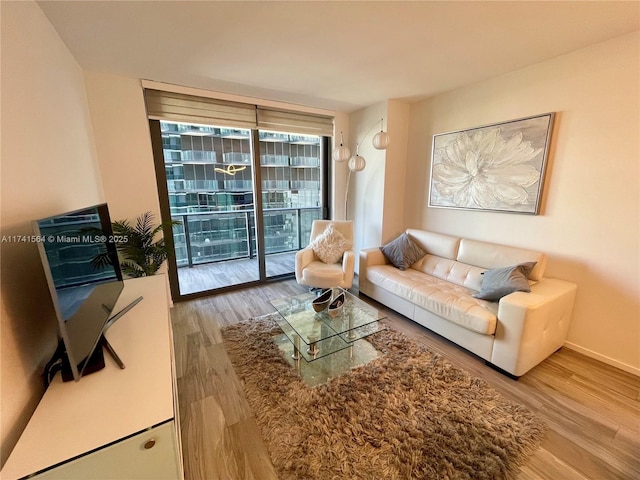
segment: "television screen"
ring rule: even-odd
[[[102,204],[34,221],[34,230],[39,239],[39,249],[58,320],[60,333],[63,341],[73,378],[78,381],[100,341],[106,322],[110,317],[124,285],[119,265],[116,246],[107,205]]]

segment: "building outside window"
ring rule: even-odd
[[[313,219],[322,218],[321,191],[321,136],[258,131],[259,162],[261,185],[255,189],[251,129],[224,128],[160,121],[170,209],[172,218],[181,222],[180,226],[174,228],[174,240],[177,264],[183,266],[243,258],[254,258],[257,254],[254,195],[261,195],[264,224],[264,250],[266,255],[296,251],[307,245]]]

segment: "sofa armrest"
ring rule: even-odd
[[[358,274],[359,278],[358,283],[359,289],[362,293],[369,294],[370,289],[370,285],[367,278],[367,269],[369,266],[390,264],[390,263],[378,247],[360,249],[359,260],[359,265]]]
[[[384,265],[390,263],[387,259],[382,252],[379,247],[360,249],[360,266],[364,263],[368,265]]]
[[[574,283],[552,278],[543,278],[531,287],[531,293],[515,292],[504,297],[499,301],[498,319],[493,350],[491,358],[491,363],[515,376],[521,376],[561,347],[565,342],[571,318],[577,287]]]
[[[295,272],[296,280],[300,283],[303,277],[302,273],[304,268],[308,265],[315,260],[315,253],[311,247],[306,247],[296,252],[295,259]]]

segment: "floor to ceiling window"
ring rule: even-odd
[[[221,126],[163,118],[150,121],[163,218],[169,217],[181,223],[173,229],[174,258],[169,266],[174,299],[290,275],[294,272],[294,253],[308,243],[312,220],[326,217],[328,165],[328,137],[306,133],[303,125],[298,133],[289,125],[284,132],[259,128],[258,121],[253,128],[239,128],[235,125]]]
[[[266,272],[267,278],[294,272],[293,255],[277,255],[286,252],[294,252],[307,245],[310,234],[312,220],[322,218],[321,179],[321,138],[317,136],[299,135],[259,131],[259,139],[263,218]]]
[[[251,131],[244,129],[229,129],[160,121],[169,205],[172,219],[179,221],[182,225],[173,228],[177,267],[187,267],[219,261],[248,257],[255,232],[251,232],[250,217],[253,213],[253,192],[252,158],[250,142]],[[248,275],[248,279],[259,279],[258,268]]]

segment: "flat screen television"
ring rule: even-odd
[[[102,351],[103,333],[124,286],[123,278],[120,268],[107,204],[100,204],[34,221],[34,230],[39,239],[38,246],[58,322],[61,339],[60,345],[64,347],[62,370],[63,379],[79,381],[83,374],[98,370],[104,366]],[[101,256],[102,262],[95,261]]]

